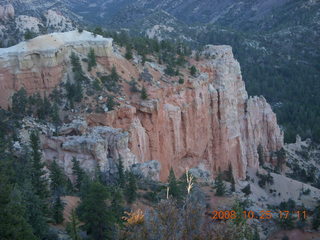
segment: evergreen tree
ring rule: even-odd
[[[65,176],[63,171],[60,167],[55,160],[51,163],[50,170],[50,174],[49,176],[51,181],[50,185],[52,193],[60,195],[60,194],[64,194],[66,190],[66,176]]]
[[[22,187],[21,189],[23,189],[22,195],[24,203],[26,207],[26,218],[28,222],[32,227],[34,235],[41,239],[45,237],[48,231],[47,217],[46,216],[48,212],[47,203],[47,201],[40,198],[36,193],[31,183],[27,181]]]
[[[117,72],[116,67],[113,65],[110,76],[111,80],[111,81],[116,82],[120,81],[119,80],[119,76]]]
[[[14,188],[14,184],[12,181],[12,160],[5,152],[5,145],[1,136],[0,137],[0,199],[0,239],[8,240],[15,239],[20,239],[33,240],[38,238],[33,234],[33,230],[26,217],[26,206],[22,200],[21,193],[18,188]]]
[[[105,186],[100,183],[95,181],[96,182],[90,182],[85,194],[82,197],[81,202],[78,209],[79,213],[80,220],[84,222],[84,228],[87,232],[93,239],[98,240],[110,239],[111,235],[110,231],[114,225],[113,220],[112,214],[107,204],[106,200],[110,198],[110,196]]]
[[[178,198],[180,193],[179,189],[175,175],[173,168],[171,166],[168,178],[168,180],[169,194],[176,198]]]
[[[55,223],[58,224],[62,223],[64,219],[63,216],[64,205],[62,201],[61,202],[61,197],[58,195],[57,195],[54,200],[52,212],[53,218]]]
[[[90,48],[90,50],[88,54],[88,71],[90,71],[93,69],[91,68],[97,66],[96,60],[96,56],[93,48]]]
[[[30,134],[31,149],[32,173],[31,178],[32,184],[36,194],[43,200],[47,199],[48,195],[48,185],[47,180],[45,176],[46,173],[44,169],[44,164],[41,160],[40,143],[38,132],[34,131]]]
[[[258,155],[259,165],[262,166],[264,165],[264,155],[263,148],[261,144],[259,144],[257,149]]]
[[[173,65],[167,65],[166,69],[164,70],[165,74],[169,75],[170,76],[174,76],[175,75],[175,71],[173,67],[171,66]]]
[[[70,56],[71,63],[72,65],[72,69],[74,73],[78,72],[79,74],[83,74],[82,68],[81,66],[79,57],[73,52],[72,52]]]
[[[25,40],[29,40],[34,38],[38,35],[37,34],[29,29],[28,28],[24,34],[24,36]]]
[[[276,152],[277,160],[277,167],[282,170],[282,168],[285,163],[286,157],[286,153],[284,149],[285,148],[281,148],[280,150]]]
[[[127,45],[126,47],[126,51],[125,58],[129,60],[133,58],[132,50],[131,46]]]
[[[124,189],[125,185],[125,178],[124,169],[123,162],[121,158],[120,156],[118,166],[117,165],[118,170],[118,183],[120,187],[120,188]]]
[[[190,69],[190,74],[193,76],[195,76],[197,72],[197,70],[195,66],[193,65]]]
[[[97,163],[94,174],[94,177],[95,181],[96,181],[102,184],[105,182],[103,178],[103,174],[101,170],[100,165]]]
[[[73,165],[72,170],[73,175],[76,177],[75,183],[75,187],[79,192],[81,188],[81,186],[85,176],[85,172],[81,169],[79,161],[74,157],[73,157],[72,161]]]
[[[233,176],[232,175],[231,182],[231,190],[230,188],[231,192],[235,192],[235,181]]]
[[[25,89],[23,88],[21,88],[18,92],[14,93],[14,94],[12,97],[12,111],[17,114],[23,115],[26,114],[26,110],[28,102],[27,93]]]
[[[141,91],[141,98],[142,100],[146,100],[148,97],[147,91],[145,87],[143,86],[142,90]]]
[[[41,99],[41,104],[40,104],[38,109],[37,112],[38,118],[42,120],[45,120],[47,116],[49,116],[51,114],[52,110],[51,111],[52,107],[51,104],[46,96],[45,96],[43,100],[41,98],[40,101]]]
[[[136,177],[135,176],[132,172],[130,172],[126,175],[128,175],[128,182],[126,186],[126,192],[125,190],[127,202],[131,204],[132,203],[136,200],[137,195],[136,191],[137,191]]]
[[[224,182],[223,182],[221,173],[219,171],[218,175],[215,180],[214,187],[216,190],[216,196],[224,196],[225,192],[226,192],[226,188]]]
[[[54,103],[53,108],[52,106],[51,118],[54,125],[56,129],[56,133],[58,131],[58,127],[60,123],[61,125],[61,121],[59,115],[59,109],[57,103]]]
[[[241,190],[244,194],[245,192],[246,197],[247,196],[251,194],[251,188],[249,183],[248,185]]]
[[[107,106],[109,111],[115,110],[114,109],[115,105],[114,97],[113,96],[109,96],[107,100]]]
[[[111,208],[112,214],[115,218],[115,221],[120,224],[121,222],[122,224],[122,219],[124,212],[124,206],[123,208],[124,200],[122,190],[119,188],[115,188],[113,191],[112,195]]]
[[[66,229],[68,233],[72,240],[81,240],[81,238],[79,234],[79,227],[80,223],[77,216],[75,210],[74,212],[74,208],[71,213],[71,222],[68,222]]]

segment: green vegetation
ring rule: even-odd
[[[148,97],[147,91],[145,87],[143,86],[142,90],[141,91],[141,95],[140,96],[142,100],[146,100]]]
[[[259,164],[260,166],[264,166],[265,159],[264,161],[264,155],[263,148],[261,144],[259,144],[257,149],[258,155]]]
[[[193,76],[195,76],[197,72],[197,70],[195,66],[193,66],[195,65],[191,66],[190,70],[190,74]]]
[[[214,187],[216,190],[216,196],[224,196],[226,192],[226,188],[224,183],[222,179],[222,173],[221,175],[220,171],[215,179]]]
[[[248,185],[241,190],[244,194],[245,192],[246,197],[247,196],[251,194],[251,188],[249,183]]]
[[[27,29],[25,33],[24,32],[24,36],[25,40],[29,40],[34,38],[38,35],[36,33],[28,29]]]
[[[93,67],[97,66],[96,60],[96,56],[93,48],[90,48],[90,50],[87,57],[88,57],[88,71],[91,71]]]
[[[260,174],[257,170],[256,175],[259,179],[258,183],[261,188],[263,188],[267,185],[265,184],[270,184],[270,185],[274,184],[274,182],[273,178],[270,173],[269,171],[267,175],[261,174]]]
[[[137,196],[137,192],[136,194],[137,189],[136,178],[134,174],[130,172],[128,172],[127,175],[128,180],[126,184],[125,191],[126,198],[128,203],[132,203],[136,200]]]
[[[113,93],[117,93],[121,90],[120,89],[119,83],[120,77],[118,74],[115,66],[113,66],[111,72],[111,74],[106,76],[102,76],[101,79],[101,80],[104,84],[108,91],[115,92]]]
[[[131,60],[133,58],[132,49],[130,45],[127,45],[126,48],[126,52],[125,57],[127,60]]]

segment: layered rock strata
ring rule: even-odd
[[[40,92],[41,94],[48,93],[58,85],[62,81],[67,79],[66,73],[70,67],[70,55],[73,50],[85,58],[92,47],[98,57],[105,57],[111,54],[112,50],[112,39],[107,39],[100,36],[94,36],[92,33],[84,31],[80,33],[77,31],[63,33],[56,33],[40,36],[36,38],[8,48],[0,48],[0,106],[4,108],[8,107],[12,95],[21,88],[24,87],[29,94]]]
[[[52,160],[56,158],[69,174],[71,170],[70,162],[73,156],[77,157],[85,168],[92,169],[98,162],[103,169],[111,169],[109,159],[117,160],[120,155],[126,167],[136,162],[160,161],[160,179],[166,180],[171,166],[179,176],[188,168],[192,168],[211,173],[213,177],[216,172],[226,170],[231,164],[235,178],[245,178],[247,166],[258,167],[258,158],[257,147],[261,143],[267,162],[272,153],[283,147],[283,134],[277,124],[276,117],[270,106],[263,97],[248,97],[242,78],[239,64],[233,57],[231,46],[207,46],[202,54],[204,57],[198,62],[191,59],[190,63],[196,66],[199,71],[197,76],[190,76],[188,71],[183,71],[185,84],[178,84],[176,79],[164,76],[160,66],[155,63],[146,63],[148,70],[148,81],[143,82],[148,89],[149,100],[142,101],[132,93],[126,92],[126,100],[116,110],[101,114],[86,114],[87,126],[74,131],[66,127],[62,129],[62,136],[45,139],[43,146],[46,160]],[[49,92],[62,81],[66,80],[65,73],[70,70],[70,55],[73,50],[85,58],[91,47],[95,50],[100,71],[109,71],[114,64],[121,76],[126,80],[143,75],[144,67],[126,60],[112,48],[112,40],[86,32],[80,33],[74,30],[73,32],[45,35],[6,49],[0,49],[0,106],[7,107],[14,92],[24,87],[29,94],[37,92]],[[121,135],[119,129],[128,132],[128,135]],[[124,149],[123,154],[111,149]],[[141,165],[143,173],[146,165]]]
[[[283,145],[283,134],[277,124],[276,117],[270,106],[263,97],[248,98],[242,78],[239,63],[234,59],[231,47],[227,46],[208,46],[203,54],[210,58],[195,64],[200,71],[199,77],[189,79],[185,86],[171,84],[165,87],[151,87],[147,90],[151,93],[152,99],[133,106],[124,106],[118,110],[105,114],[92,114],[87,117],[89,125],[107,125],[127,130],[130,134],[130,148],[140,161],[159,160],[162,168],[160,178],[165,181],[171,166],[179,176],[187,169],[201,165],[214,174],[219,170],[227,170],[230,163],[233,169],[233,174],[238,178],[245,178],[247,166],[258,167],[258,160],[257,147],[260,143],[264,149],[266,161],[272,152],[279,150]]]

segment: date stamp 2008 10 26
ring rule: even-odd
[[[275,212],[275,211],[262,210],[257,213],[253,211],[243,211],[240,216],[239,215],[240,213],[235,212],[237,211],[229,210],[225,210],[221,211],[215,210],[210,213],[211,218],[214,220],[223,220],[234,219],[238,218],[238,217],[243,217],[247,219],[263,219],[261,220],[277,218],[283,219],[287,219],[290,217],[295,216],[299,219],[307,219],[307,212],[306,210],[300,211],[279,211]]]

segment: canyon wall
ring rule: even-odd
[[[231,47],[227,46],[208,46],[203,53],[210,59],[194,63],[200,71],[200,75],[195,78],[189,78],[185,86],[171,84],[165,87],[159,88],[151,86],[147,89],[152,99],[130,106],[124,106],[118,110],[103,114],[91,114],[87,116],[88,125],[106,125],[127,130],[130,134],[130,148],[140,161],[159,160],[162,166],[160,178],[165,181],[171,166],[179,176],[188,168],[196,167],[202,163],[210,172],[215,173],[219,170],[226,170],[231,163],[236,178],[245,178],[247,166],[258,167],[258,159],[257,148],[260,143],[264,147],[266,160],[271,153],[280,149],[283,144],[283,134],[277,124],[276,117],[270,106],[263,97],[248,98],[242,78],[239,63],[234,59]]]
[[[210,172],[213,176],[220,170],[227,170],[230,163],[236,178],[245,178],[247,166],[258,167],[258,158],[257,147],[261,143],[267,161],[272,153],[283,147],[283,134],[277,123],[276,117],[270,106],[263,97],[248,97],[242,77],[239,63],[234,59],[231,46],[206,46],[200,61],[188,59],[200,72],[195,76],[191,76],[188,70],[181,70],[185,80],[185,84],[178,84],[178,80],[164,75],[162,70],[164,67],[148,61],[144,67],[138,62],[126,60],[116,48],[112,48],[112,39],[106,39],[100,36],[93,36],[90,32],[73,32],[45,35],[10,48],[0,50],[0,106],[7,107],[13,93],[23,87],[31,94],[39,91],[43,93],[49,92],[61,82],[66,80],[66,75],[71,68],[69,56],[73,50],[81,57],[85,57],[92,47],[96,52],[99,71],[110,72],[111,65],[115,65],[122,78],[128,81],[148,69],[151,76],[150,81],[144,81],[149,96],[148,100],[142,100],[129,91],[122,91],[124,100],[115,110],[100,114],[83,112],[88,128],[85,135],[81,134],[73,136],[47,137],[43,141],[44,158],[50,162],[55,158],[68,169],[73,155],[81,160],[83,167],[92,169],[97,163],[108,168],[109,158],[119,158],[119,154],[111,156],[109,150],[110,146],[110,127],[107,135],[99,136],[97,145],[88,144],[92,137],[96,139],[103,127],[107,126],[128,132],[126,143],[121,145],[124,152],[121,157],[126,166],[138,162],[158,161],[161,167],[160,180],[166,180],[171,166],[179,176],[188,168],[198,168]],[[126,81],[122,81],[122,87],[128,89]]]

